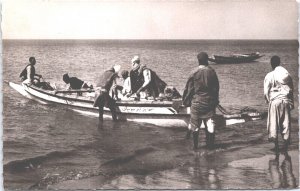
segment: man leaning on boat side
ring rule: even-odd
[[[63,75],[63,80],[67,85],[68,83],[68,88],[66,88],[70,90],[73,89],[86,89],[88,88],[93,89],[93,86],[92,85],[88,85],[88,83],[83,81],[84,80],[79,79],[76,77],[69,77],[68,73],[67,73]]]
[[[36,63],[35,57],[30,57],[29,59],[29,63],[23,70],[20,74],[19,76],[23,82],[23,83],[28,84],[34,84],[35,82],[35,76],[38,76],[40,78],[43,76],[35,73],[35,68],[34,66]]]
[[[116,78],[118,77],[118,73],[121,67],[120,65],[114,65],[113,67],[107,70],[97,79],[95,91],[95,100],[93,106],[99,108],[99,122],[103,122],[103,117],[104,107],[106,107],[110,109],[112,116],[112,120],[117,121],[115,100],[110,97],[109,92],[115,82]]]
[[[219,102],[219,83],[217,75],[214,69],[208,66],[208,56],[206,52],[202,52],[197,55],[199,66],[195,69],[194,69],[189,77],[184,90],[183,97],[183,105],[188,107],[189,105],[191,108],[191,114],[188,135],[192,130],[193,136],[194,149],[198,149],[198,140],[200,127],[203,121],[205,126],[206,140],[206,144],[209,149],[213,149],[215,134],[215,123],[214,119],[216,107],[218,106]]]
[[[131,96],[132,94],[136,93],[138,99],[140,98],[140,94],[143,90],[146,94],[146,98],[152,97],[154,98],[158,97],[160,93],[163,93],[165,88],[167,84],[162,80],[158,77],[156,73],[144,65],[141,65],[139,56],[133,56],[135,57],[131,60],[132,68],[129,74],[130,80],[130,85],[131,93],[126,95],[128,96],[127,97]]]
[[[284,67],[280,66],[280,58],[277,56],[273,56],[271,59],[271,66],[273,70],[267,74],[264,80],[264,96],[267,103],[269,103],[267,125],[268,134],[269,141],[274,142],[275,146],[275,151],[277,154],[279,150],[278,139],[278,133],[280,132],[284,141],[284,153],[287,154],[288,146],[290,142],[291,118],[291,111],[294,107],[293,90],[293,82],[291,77],[288,71]]]

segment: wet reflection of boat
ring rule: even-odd
[[[175,99],[171,101],[142,100],[138,101],[130,100],[120,100],[116,102],[117,108],[117,115],[119,120],[141,122],[149,123],[161,126],[178,127],[186,127],[190,117],[190,109],[185,107],[181,107],[182,103],[181,99]],[[47,90],[34,86],[34,85],[18,84],[12,82],[8,82],[9,86],[17,91],[27,98],[35,100],[43,104],[61,104],[77,112],[87,115],[98,116],[98,108],[94,107],[93,108],[94,96],[93,90],[79,90],[69,91]],[[238,123],[243,123],[247,121],[258,120],[264,118],[264,113],[251,112],[241,115],[217,115],[216,119],[219,126],[223,126]],[[104,117],[111,117],[110,111],[108,108],[104,108]],[[80,91],[80,95],[76,94]]]
[[[213,57],[211,57],[210,56],[209,61],[214,62],[219,64],[230,63],[243,63],[252,62],[264,56],[265,55],[260,55],[260,53],[258,52],[254,53],[246,54],[235,54],[227,56],[223,56],[213,55]]]

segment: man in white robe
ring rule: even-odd
[[[290,142],[291,117],[290,111],[294,108],[293,91],[293,82],[291,77],[287,70],[280,65],[280,58],[277,56],[273,56],[271,59],[271,64],[273,71],[268,73],[265,78],[264,83],[264,95],[267,103],[269,103],[268,116],[267,124],[267,128],[269,136],[269,140],[275,143],[275,150],[277,153],[279,148],[278,145],[278,133],[282,133],[281,134],[284,141],[284,151],[287,152],[289,142]]]

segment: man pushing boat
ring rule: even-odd
[[[216,107],[218,106],[219,102],[219,83],[217,75],[214,69],[208,66],[208,56],[206,52],[202,52],[197,55],[199,66],[193,70],[187,81],[183,95],[183,106],[191,106],[191,114],[188,135],[192,130],[193,134],[194,149],[198,149],[198,140],[200,127],[203,121],[205,126],[206,138],[206,143],[209,148],[213,148],[215,133],[215,123],[214,119]]]
[[[101,75],[98,77],[97,82],[95,89],[95,98],[93,106],[99,108],[99,122],[103,122],[103,113],[104,107],[105,107],[109,108],[112,114],[112,118],[115,122],[117,120],[116,109],[115,100],[110,97],[109,92],[115,82],[116,78],[118,77],[118,73],[120,70],[121,66],[119,65],[114,65],[113,67],[107,70]]]

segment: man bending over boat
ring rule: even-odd
[[[115,121],[117,120],[116,109],[115,100],[110,97],[109,92],[112,87],[116,82],[115,81],[118,76],[118,72],[120,71],[121,66],[119,65],[114,65],[113,67],[105,71],[104,72],[97,80],[97,82],[95,90],[95,96],[94,107],[98,107],[99,109],[99,122],[103,122],[103,117],[104,107],[106,107],[110,109],[112,115],[112,119]]]
[[[193,137],[194,149],[198,149],[198,140],[200,127],[203,121],[205,126],[206,138],[206,143],[209,149],[213,148],[215,133],[215,123],[214,119],[216,107],[218,106],[219,102],[219,83],[217,75],[214,69],[208,66],[208,56],[206,52],[202,52],[197,55],[199,66],[193,70],[187,81],[183,95],[183,106],[191,106],[191,115],[188,133],[193,132]]]
[[[273,56],[271,59],[271,66],[273,70],[267,74],[264,80],[264,94],[266,102],[269,103],[267,124],[267,128],[269,136],[269,141],[274,142],[275,146],[275,150],[277,154],[279,149],[278,144],[278,133],[280,132],[284,141],[284,151],[287,155],[288,146],[290,142],[291,118],[291,111],[294,107],[293,90],[293,82],[291,77],[287,70],[280,65],[280,58],[277,56]]]
[[[23,82],[23,83],[28,84],[36,84],[34,85],[38,84],[39,80],[40,79],[36,79],[35,76],[39,77],[40,78],[43,76],[35,73],[35,69],[34,65],[36,64],[36,60],[35,57],[30,57],[29,59],[29,63],[23,70],[20,74],[19,76]]]
[[[67,73],[63,75],[63,80],[66,84],[70,84],[69,85],[68,89],[80,89],[84,88],[84,89],[88,88],[93,89],[93,86],[91,85],[89,85],[85,82],[81,80],[76,77],[69,77],[68,73]]]
[[[146,98],[152,97],[154,98],[158,97],[160,93],[163,93],[166,86],[166,83],[158,77],[156,73],[145,66],[140,64],[140,60],[139,56],[134,56],[134,57],[131,61],[132,68],[129,74],[130,80],[130,85],[131,93],[127,94],[127,98],[128,97],[135,93],[137,93],[136,94],[139,100],[140,94],[143,90],[146,94]]]

